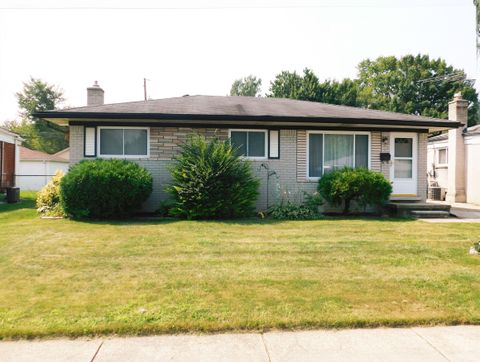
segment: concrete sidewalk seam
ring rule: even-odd
[[[269,362],[271,362],[271,359],[270,354],[267,347],[264,337],[264,333],[260,333],[261,338],[262,340],[266,355],[267,355],[268,361]]]
[[[90,361],[91,362],[93,362],[97,356],[100,350],[103,345],[104,341],[102,340],[95,353]]]
[[[447,361],[452,362],[446,355],[433,344],[425,337],[423,336],[413,328],[410,328],[414,333],[429,345],[435,350],[443,357],[447,360]]]

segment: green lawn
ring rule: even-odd
[[[430,224],[419,221],[366,219],[330,219],[315,221],[283,222],[251,220],[224,222],[165,221],[159,222],[78,222],[66,220],[41,220],[34,210],[33,194],[24,194],[21,205],[0,205],[0,338],[28,337],[54,335],[132,334],[167,333],[190,331],[263,330],[274,328],[291,328],[388,326],[435,324],[480,323],[480,258],[468,255],[468,249],[480,236],[480,223]]]

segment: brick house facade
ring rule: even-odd
[[[161,201],[167,197],[164,189],[170,178],[168,167],[189,135],[195,133],[203,135],[208,139],[215,137],[226,141],[234,131],[240,137],[248,137],[248,131],[261,138],[262,142],[255,141],[263,151],[262,157],[249,157],[254,171],[261,179],[260,194],[256,208],[262,210],[284,198],[294,201],[302,199],[304,192],[315,193],[319,175],[312,166],[319,164],[321,177],[328,163],[337,167],[356,163],[356,157],[368,159],[368,168],[382,173],[395,185],[392,198],[419,201],[425,201],[427,186],[427,136],[429,131],[458,127],[457,122],[410,115],[301,101],[268,98],[191,96],[149,101],[103,105],[103,91],[99,92],[96,85],[88,90],[98,93],[89,96],[89,101],[98,103],[83,107],[66,110],[39,113],[35,115],[70,127],[70,163],[74,164],[84,159],[99,157],[111,157],[104,148],[116,147],[116,137],[123,137],[123,150],[125,154],[126,147],[144,148],[144,155],[130,156],[111,156],[133,160],[148,169],[154,177],[154,191],[144,206],[145,210],[151,211],[157,209]],[[148,139],[137,145],[126,144],[127,139],[141,136]],[[357,142],[357,136],[363,136],[364,148],[360,147],[360,137]],[[314,140],[323,147],[314,149]],[[279,150],[271,152],[271,146]],[[332,156],[336,151],[341,156]],[[351,153],[345,156],[346,149]]]

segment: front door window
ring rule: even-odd
[[[395,173],[394,177],[404,179],[411,179],[413,176],[413,138],[395,138],[394,155],[394,161],[395,165],[394,172]]]

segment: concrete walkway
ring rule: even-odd
[[[480,326],[456,326],[450,327],[378,329],[330,330],[291,332],[272,332],[261,334],[176,335],[168,336],[64,340],[24,341],[0,342],[0,362],[43,361],[69,361],[73,362],[108,361],[290,361],[473,361],[480,361]]]
[[[449,203],[445,201],[441,201],[427,200],[427,203],[446,205],[451,205],[450,213],[456,217],[460,219],[480,219],[480,205],[471,204],[467,203]]]

